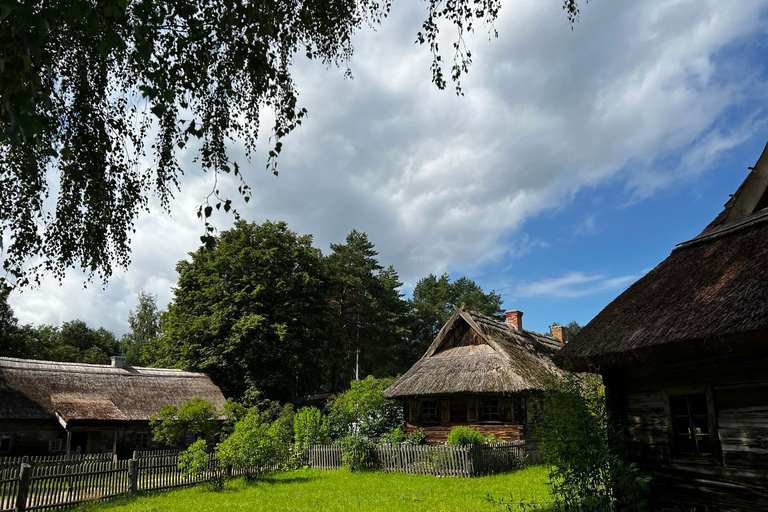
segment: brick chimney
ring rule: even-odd
[[[517,330],[523,330],[522,319],[523,315],[522,311],[515,310],[505,311],[505,313],[507,320],[507,324],[516,329]]]
[[[554,325],[550,327],[553,336],[561,342],[564,343],[566,342],[565,335],[565,327],[561,325]]]
[[[124,367],[125,357],[123,356],[112,356],[110,357],[111,361],[111,366],[117,368],[122,368]]]

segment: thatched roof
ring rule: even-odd
[[[67,423],[73,420],[105,420],[118,421],[147,420],[165,404],[180,406],[189,398],[200,397],[221,408],[225,400],[220,390],[205,374],[166,369],[131,367],[116,367],[101,365],[53,362],[0,357],[0,419],[56,419],[57,413],[61,421]]]
[[[724,211],[697,237],[678,246],[667,259],[630,287],[604,309],[575,336],[554,358],[562,367],[577,371],[627,365],[642,361],[668,362],[692,355],[701,355],[709,351],[732,351],[739,345],[762,341],[768,333],[768,210],[768,145],[753,170],[733,197],[726,203]]]
[[[507,394],[529,390],[542,390],[549,377],[563,375],[552,362],[553,355],[563,344],[552,337],[525,330],[519,330],[489,317],[460,309],[447,322],[422,358],[407,372],[384,392],[389,398],[466,394],[501,393]]]

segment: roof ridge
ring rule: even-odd
[[[480,313],[476,311],[468,310],[463,310],[473,315],[482,317],[482,318],[504,327],[507,330],[513,333],[523,332],[553,340],[553,341],[560,342],[553,335],[549,334],[540,333],[529,329],[516,329],[512,327],[508,324],[502,321],[484,314]]]
[[[73,372],[89,370],[85,373],[97,373],[98,370],[102,373],[114,373],[113,370],[133,370],[141,373],[145,372],[170,373],[201,376],[205,376],[205,373],[171,368],[158,368],[133,366],[115,367],[105,364],[81,363],[18,358],[10,357],[0,356],[0,368],[18,369],[22,369],[42,371],[66,371]],[[47,368],[44,366],[53,366],[59,368]],[[24,366],[15,366],[14,363]]]

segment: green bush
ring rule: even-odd
[[[484,444],[485,439],[481,433],[472,427],[464,426],[457,426],[452,429],[447,438],[446,444],[450,446],[457,446],[480,445]]]
[[[383,443],[394,444],[399,444],[405,441],[405,436],[403,432],[402,427],[398,426],[389,433],[385,434],[380,438]]]
[[[409,445],[425,445],[427,441],[426,434],[424,434],[423,430],[419,428],[414,431],[406,436],[405,443]]]
[[[209,465],[210,459],[210,455],[207,450],[207,446],[204,439],[200,439],[192,444],[185,450],[179,453],[178,467],[184,475],[194,478],[199,478],[204,474]],[[222,490],[224,486],[224,477],[220,472],[212,476],[208,483],[213,490]]]
[[[330,428],[327,420],[322,414],[320,410],[314,407],[305,407],[298,410],[294,417],[294,435],[295,443],[301,450],[310,445],[318,444],[323,445],[330,443]]]
[[[376,459],[376,449],[375,445],[365,438],[354,436],[347,436],[340,439],[340,443],[342,448],[342,463],[351,471],[357,471],[369,469],[373,469]]]
[[[187,401],[179,408],[172,405],[163,405],[158,414],[151,417],[150,422],[154,439],[172,446],[179,446],[183,442],[185,432],[190,432],[195,439],[204,438],[216,428],[218,415],[215,407],[212,403],[197,397]]]
[[[392,384],[396,379],[392,378],[377,379],[369,376],[359,381],[352,381],[350,389],[335,396],[329,404],[329,417],[333,433],[339,437],[350,435],[357,435],[367,437],[380,437],[403,423],[403,411],[402,404],[398,401],[387,399],[384,395],[384,390]]]
[[[551,487],[557,504],[565,510],[599,512],[639,512],[645,510],[649,478],[641,475],[636,465],[626,463],[618,454],[622,444],[621,437],[611,430],[606,408],[604,390],[599,376],[592,375],[585,377],[571,377],[551,384],[546,396],[545,405],[547,412],[546,421],[537,431],[541,451],[548,469]]]
[[[259,472],[275,464],[281,464],[287,462],[289,455],[289,446],[291,438],[291,432],[288,426],[288,418],[287,409],[260,411],[255,407],[249,409],[244,418],[236,423],[232,434],[225,440],[217,445],[216,455],[223,465],[238,469],[248,469]]]

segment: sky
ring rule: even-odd
[[[380,263],[396,267],[408,296],[421,276],[448,272],[453,279],[465,275],[502,295],[505,308],[524,311],[524,327],[545,333],[552,322],[585,324],[636,280],[662,261],[678,243],[694,237],[714,218],[760,156],[768,138],[768,71],[765,65],[768,1],[678,0],[623,2],[597,0],[581,5],[581,18],[571,31],[559,1],[505,0],[496,26],[500,37],[492,39],[481,25],[468,40],[474,61],[463,83],[464,97],[431,84],[429,51],[413,42],[426,14],[426,3],[400,0],[378,30],[362,29],[354,39],[355,55],[349,63],[354,78],[346,79],[343,72],[297,56],[293,73],[308,120],[284,141],[278,178],[266,171],[264,154],[256,154],[242,170],[254,193],[249,204],[238,201],[235,185],[228,191],[246,221],[285,220],[295,232],[314,234],[315,245],[326,251],[353,229],[366,232],[378,250]],[[85,283],[85,275],[73,271],[60,283],[49,277],[39,288],[13,292],[9,300],[21,323],[56,324],[78,318],[121,334],[127,331],[127,316],[142,288],[156,295],[162,308],[172,299],[176,263],[198,247],[203,228],[194,211],[211,187],[212,177],[201,172],[190,151],[184,154],[185,180],[169,215],[156,210],[138,218],[130,267],[116,271],[108,283]],[[231,227],[232,216],[218,213],[213,222],[221,230]],[[450,48],[452,31],[445,26],[443,48]],[[231,152],[243,162],[242,144],[234,143]]]

